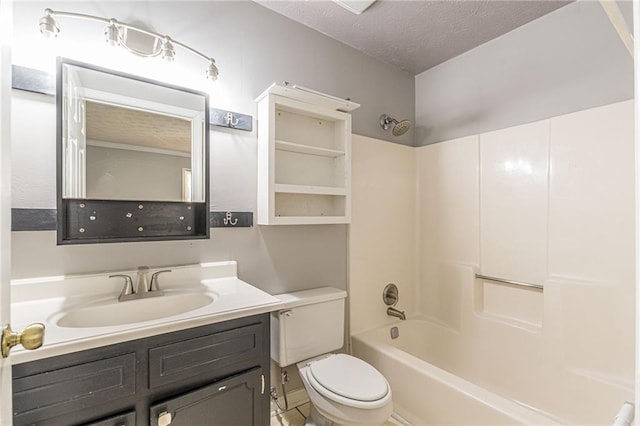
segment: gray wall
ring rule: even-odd
[[[187,157],[167,154],[98,146],[88,144],[86,150],[86,197],[94,199],[127,199],[169,201],[183,201],[183,169],[191,169],[191,158]]]
[[[254,99],[273,82],[288,81],[342,98],[350,98],[362,106],[353,113],[353,132],[359,134],[408,145],[413,144],[413,133],[397,138],[379,128],[379,116],[384,113],[400,117],[414,117],[414,76],[363,54],[347,46],[248,0],[231,1],[164,1],[18,2],[14,7],[16,39],[29,40],[54,51],[54,44],[47,44],[38,33],[38,22],[45,8],[84,13],[115,18],[124,22],[138,22],[214,57],[220,70],[219,80],[212,91],[211,106],[255,115]],[[94,39],[95,47],[103,47],[103,24],[84,22],[60,17],[60,40],[68,41],[72,38]],[[177,47],[175,64],[171,64],[175,73],[182,72],[181,68],[193,68],[196,78],[186,84],[195,85],[201,83],[206,63]],[[27,65],[40,61],[30,53],[13,49],[14,64]],[[112,60],[107,66],[118,69],[119,64]],[[73,52],[81,60],[82,52]]]
[[[237,259],[241,278],[272,294],[327,285],[345,288],[347,269],[347,225],[317,225],[313,226],[283,226],[230,229],[212,228],[210,240],[56,246],[55,231],[12,232],[12,278],[21,278],[128,269],[141,265],[157,266],[187,264]],[[12,207],[17,208],[55,208],[55,107],[52,97],[14,90],[12,102]],[[211,134],[211,209],[217,211],[254,211],[256,199],[256,137],[245,132],[213,130]],[[33,125],[33,115],[38,117],[38,126]]]
[[[562,8],[416,76],[416,145],[420,146],[534,121],[633,98],[633,61],[598,2],[594,1],[579,1]],[[631,14],[631,2],[618,2],[629,22]]]
[[[274,13],[253,2],[236,2],[65,2],[43,3],[21,2],[15,4],[14,63],[42,69],[43,57],[47,55],[45,67],[50,65],[56,52],[39,37],[37,24],[45,7],[146,23],[158,31],[215,56],[221,73],[211,98],[211,106],[255,115],[254,98],[274,81],[287,80],[337,96],[350,97],[363,105],[354,113],[353,132],[388,139],[389,134],[378,130],[378,116],[384,112],[413,117],[414,78],[409,75],[361,54],[348,47]],[[345,288],[347,276],[347,227],[342,225],[260,227],[237,229],[212,229],[211,240],[194,241],[55,246],[55,232],[12,232],[12,276],[18,278],[133,268],[144,263],[153,266],[182,264],[234,259],[239,261],[240,277],[269,292],[274,293],[327,285]],[[51,97],[14,90],[12,128],[12,204],[14,208],[55,208],[55,106]],[[211,133],[211,210],[255,211],[257,137],[252,133],[214,128]],[[60,18],[61,36],[94,37],[96,45],[102,43],[102,25],[78,23]],[[204,63],[177,48],[177,54],[201,76]],[[75,59],[86,60],[80,53]]]

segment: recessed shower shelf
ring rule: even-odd
[[[292,152],[297,153],[327,157],[334,158],[346,155],[345,154],[345,151],[326,148],[317,147],[308,145],[299,144],[281,140],[275,140],[275,149],[279,150]]]
[[[347,192],[346,188],[335,187],[317,186],[300,185],[282,184],[275,184],[275,192],[278,193],[301,194],[331,195],[334,196],[346,196]]]

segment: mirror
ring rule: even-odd
[[[206,94],[111,71],[59,58],[57,86],[58,144],[58,244],[196,238],[208,238],[208,98]]]
[[[69,158],[79,158],[81,164],[68,163],[70,196],[73,190],[79,190],[78,198],[99,199],[128,199],[168,201],[202,201],[203,194],[199,193],[192,197],[192,160],[191,151],[193,122],[186,118],[90,100],[85,100],[86,139],[83,143],[84,155],[76,155]],[[78,173],[74,168],[84,169],[84,173]]]

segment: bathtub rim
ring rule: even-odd
[[[474,400],[519,423],[530,425],[563,425],[568,423],[550,413],[529,405],[518,400],[509,398],[495,393],[452,373],[380,339],[379,334],[396,326],[400,327],[404,324],[411,322],[423,322],[433,326],[442,327],[450,331],[451,328],[423,317],[409,317],[406,321],[398,320],[392,323],[358,333],[350,336],[350,346],[353,352],[354,340],[372,350],[379,352],[395,361],[415,369],[416,365],[423,367],[419,371],[430,379],[435,380]],[[404,408],[400,402],[396,405]]]

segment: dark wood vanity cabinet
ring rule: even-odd
[[[267,425],[269,421],[269,313],[164,334],[20,364],[13,365],[13,397],[14,425],[75,425],[108,426],[186,425],[190,426],[211,425],[234,426]]]
[[[262,417],[260,400],[262,399],[262,371],[257,368],[228,379],[216,382],[210,385],[155,405],[151,407],[151,426],[160,426],[168,424],[175,426],[214,425],[247,425],[266,424],[266,420]],[[161,421],[165,415],[165,422]]]
[[[136,415],[135,411],[120,415],[109,417],[109,418],[96,421],[85,424],[85,426],[127,426],[136,425]]]

